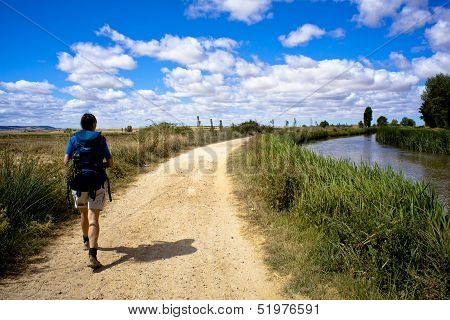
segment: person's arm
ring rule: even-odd
[[[65,154],[64,159],[64,165],[67,165],[71,157],[72,151],[72,136],[69,140],[67,145]]]
[[[107,159],[105,163],[105,168],[109,168],[113,166],[113,162],[112,158],[108,159]]]
[[[104,138],[104,153],[106,161],[106,163],[104,163],[105,168],[111,168],[113,165],[113,161],[112,156],[109,150],[108,146],[106,142],[106,138]]]

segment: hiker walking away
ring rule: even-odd
[[[106,140],[99,132],[95,131],[97,125],[97,121],[94,115],[87,113],[81,117],[81,126],[82,130],[78,131],[69,139],[64,158],[64,163],[67,164],[71,158],[73,162],[72,170],[69,176],[68,185],[73,196],[75,208],[78,208],[81,214],[81,225],[83,236],[83,242],[85,250],[89,250],[88,261],[88,266],[94,269],[101,267],[101,263],[97,259],[98,238],[100,229],[99,224],[99,213],[103,208],[106,194],[105,183],[108,188],[109,199],[111,199],[108,180],[105,169],[112,166],[113,162]]]

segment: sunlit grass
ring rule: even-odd
[[[238,174],[242,190],[241,196],[254,206],[252,217],[266,230],[269,240],[267,246],[269,263],[276,270],[291,277],[288,289],[290,293],[298,293],[314,298],[334,298],[445,299],[449,297],[448,277],[449,273],[449,225],[448,216],[434,191],[430,190],[427,185],[410,181],[392,170],[366,164],[355,164],[346,160],[338,160],[318,155],[298,144],[303,139],[291,134],[287,135],[271,134],[253,139],[238,157],[245,159],[246,164]]]
[[[393,127],[389,126],[378,129],[376,137],[376,140],[381,143],[392,145],[415,151],[433,153],[450,154],[450,130],[444,129],[409,128],[401,127]]]

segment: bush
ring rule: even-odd
[[[403,117],[400,123],[401,126],[415,127],[416,124],[414,120],[406,117]]]
[[[320,127],[324,128],[329,126],[329,123],[326,121],[321,121],[319,125]]]
[[[262,126],[257,122],[253,120],[249,120],[238,125],[232,125],[231,129],[245,135],[259,133],[261,133],[266,130],[271,130],[272,127],[268,127]]]
[[[387,118],[383,116],[380,116],[377,120],[377,126],[382,127],[382,126],[386,126],[387,124]]]

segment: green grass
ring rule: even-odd
[[[67,217],[67,209],[65,203],[63,177],[59,171],[55,172],[50,164],[46,164],[25,156],[14,157],[3,151],[0,155],[0,254],[2,258],[0,264],[0,271],[5,269],[8,265],[15,262],[19,257],[36,253],[45,242],[54,223]]]
[[[388,127],[382,127],[377,130],[376,140],[381,143],[387,144],[410,150],[422,152],[446,154],[450,154],[450,130],[442,129],[412,128],[396,127],[386,126]]]
[[[0,215],[0,274],[14,270],[31,255],[37,253],[55,233],[53,229],[58,227],[58,223],[71,217],[74,210],[67,207],[66,194],[66,168],[63,163],[64,152],[69,135],[61,133],[47,134],[29,133],[0,135]],[[221,131],[193,130],[188,127],[179,127],[165,123],[146,128],[134,133],[105,133],[115,164],[109,171],[113,193],[133,180],[139,172],[143,172],[166,159],[186,149],[240,137],[239,133],[225,128]]]
[[[279,133],[287,136],[298,144],[305,143],[309,141],[314,141],[332,138],[350,136],[375,133],[377,129],[375,127],[369,128],[359,128],[347,127],[343,128],[331,127],[324,128],[316,127],[309,127],[307,128],[298,128],[285,130],[281,130]]]
[[[235,173],[240,186],[240,195],[252,209],[250,217],[263,229],[267,236],[268,263],[280,274],[290,276],[287,292],[314,298],[389,299],[449,299],[449,226],[448,215],[439,201],[436,193],[423,183],[415,183],[406,179],[399,173],[366,164],[355,164],[348,161],[322,157],[296,143],[302,140],[294,135],[271,134],[255,138],[231,160],[246,164],[238,166],[231,164],[230,168],[238,168]]]

